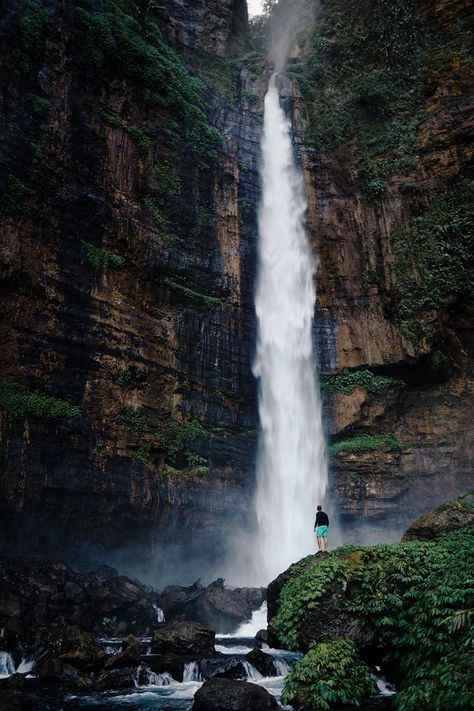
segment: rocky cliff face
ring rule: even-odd
[[[219,572],[230,531],[249,522],[256,443],[255,385],[251,373],[254,332],[252,293],[254,283],[259,144],[266,77],[263,61],[247,50],[245,2],[152,3],[6,1],[1,20],[2,66],[1,142],[2,184],[0,253],[2,308],[2,412],[1,535],[11,549],[120,564],[150,579],[190,581],[207,565]],[[414,514],[467,486],[472,449],[469,404],[472,393],[472,307],[455,292],[417,319],[427,326],[420,335],[402,327],[394,305],[401,298],[394,267],[397,257],[390,235],[396,226],[407,228],[458,175],[467,175],[472,157],[469,92],[472,70],[455,52],[448,63],[431,71],[422,103],[426,114],[416,127],[417,164],[408,170],[397,165],[385,181],[383,200],[372,201],[361,169],[357,137],[344,137],[331,149],[308,138],[308,102],[295,75],[281,86],[294,117],[295,141],[307,181],[309,229],[319,254],[317,332],[323,373],[365,368],[403,380],[373,393],[366,388],[328,394],[325,405],[331,435],[339,439],[361,435],[394,435],[399,445],[355,454],[344,451],[332,459],[332,480],[338,510],[352,522],[368,518],[394,529]],[[445,38],[463,23],[464,3],[426,5],[426,22]],[[365,1],[356,4],[363,23],[370,21]],[[328,16],[338,3],[326,2]]]

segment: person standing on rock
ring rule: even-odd
[[[318,549],[319,552],[327,552],[328,548],[328,538],[329,518],[327,514],[322,510],[322,506],[318,504],[314,528],[316,534]]]

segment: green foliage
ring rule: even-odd
[[[387,447],[391,449],[400,449],[400,444],[394,435],[386,434],[371,435],[367,434],[361,434],[348,439],[337,442],[329,446],[328,451],[329,455],[333,457],[343,453],[359,453],[372,451]]]
[[[139,20],[121,9],[118,3],[108,0],[105,11],[75,7],[75,24],[81,58],[86,63],[90,73],[102,73],[122,77],[131,81],[136,86],[150,92],[150,100],[178,126],[182,139],[189,142],[190,149],[201,154],[207,160],[214,160],[217,156],[217,150],[222,141],[222,135],[209,124],[206,115],[207,111],[202,82],[191,74],[177,55],[163,40],[159,26],[148,13],[144,12]]]
[[[116,423],[125,426],[131,430],[136,434],[145,433],[148,429],[148,425],[146,416],[141,410],[130,407],[126,407],[116,418]]]
[[[353,641],[347,639],[339,639],[332,642],[318,644],[308,652],[304,658],[296,663],[290,672],[285,683],[282,699],[284,704],[290,704],[297,700],[298,706],[303,705],[319,711],[329,711],[333,704],[359,705],[362,700],[371,694],[376,692],[376,686],[371,676],[370,669],[359,657]]]
[[[47,116],[52,106],[51,102],[47,99],[38,95],[30,93],[26,97],[34,112],[43,117]]]
[[[82,241],[85,248],[87,258],[91,265],[98,271],[107,272],[110,268],[115,269],[121,269],[125,264],[125,259],[119,255],[108,251],[99,249],[92,244],[83,240]]]
[[[196,453],[191,448],[196,439],[201,438],[209,438],[209,431],[197,420],[191,420],[187,422],[172,421],[166,431],[156,431],[154,434],[154,439],[158,447],[166,452],[166,457],[172,465],[179,464],[180,459],[184,459],[187,465],[195,471],[204,467],[207,471],[207,459]]]
[[[7,178],[5,192],[0,202],[0,209],[3,214],[18,221],[28,219],[32,213],[32,208],[25,202],[34,196],[34,191],[27,186],[19,179],[15,176],[11,174]]]
[[[115,383],[123,388],[125,388],[132,384],[139,387],[145,384],[146,378],[145,374],[139,371],[135,366],[131,368],[121,369],[117,374],[114,380]]]
[[[181,194],[182,186],[181,181],[179,177],[168,163],[161,163],[154,166],[153,174],[152,186],[169,197],[176,197]]]
[[[297,78],[307,109],[308,119],[307,136],[317,147],[327,149],[353,139],[362,154],[377,160],[379,175],[372,176],[371,184],[365,186],[367,194],[371,200],[378,201],[384,198],[386,188],[382,177],[402,169],[410,169],[417,163],[416,142],[416,131],[423,114],[424,88],[429,78],[428,67],[433,44],[443,52],[444,48],[430,24],[421,18],[414,3],[409,0],[374,0],[369,12],[361,12],[359,7],[350,5],[344,0],[326,0],[305,44],[301,59],[290,63],[288,71]],[[277,5],[291,4],[291,0],[285,0]]]
[[[151,445],[148,443],[143,443],[137,449],[130,452],[130,457],[135,461],[142,463],[146,463],[148,460],[150,455]]]
[[[11,65],[13,69],[21,73],[26,74],[40,59],[44,49],[45,42],[49,18],[49,14],[40,0],[27,0],[23,5],[20,17],[19,37],[18,43],[13,52]]]
[[[474,670],[472,662],[472,650],[474,643],[473,609],[474,605],[474,527],[446,535],[433,542],[413,542],[365,547],[347,546],[332,552],[320,562],[307,565],[297,577],[293,577],[284,587],[280,595],[276,628],[281,641],[293,649],[297,648],[299,635],[304,625],[307,611],[316,610],[323,597],[339,592],[339,604],[360,618],[367,631],[371,633],[381,659],[395,669],[400,681],[395,703],[398,711],[468,709],[474,706]]]
[[[208,308],[217,307],[222,306],[222,299],[211,295],[198,292],[183,285],[167,277],[164,281],[173,289],[182,292],[187,297],[191,299],[202,303]]]
[[[167,218],[162,215],[157,202],[155,198],[149,196],[149,197],[144,198],[144,202],[151,214],[155,223],[159,230],[161,236],[168,247],[172,247],[176,240],[176,238],[173,234],[169,232],[169,222]]]
[[[111,126],[120,128],[132,138],[138,149],[140,156],[143,160],[147,158],[151,145],[151,141],[149,137],[144,134],[142,130],[137,127],[130,124],[117,114],[108,110],[100,110],[99,114],[104,122]]]
[[[81,410],[67,401],[62,399],[46,395],[36,391],[33,391],[22,385],[0,380],[0,409],[4,411],[13,419],[23,419],[29,416],[56,419],[81,418]]]
[[[364,187],[364,191],[368,197],[372,202],[379,202],[386,196],[387,192],[386,184],[381,180],[376,178],[367,182],[367,183]]]
[[[401,386],[404,384],[402,380],[387,376],[376,375],[368,370],[360,370],[352,371],[345,369],[335,375],[321,376],[321,390],[324,392],[350,394],[357,388],[362,388],[371,393],[380,393],[386,391],[389,387],[396,386]]]
[[[390,237],[395,259],[394,269],[396,278],[396,284],[393,296],[396,317],[404,324],[406,334],[415,338],[419,335],[420,325],[415,316],[430,310],[438,308],[453,295],[471,297],[474,287],[474,181],[465,179],[455,184],[448,190],[434,199],[422,214],[412,219],[408,227],[393,230]]]

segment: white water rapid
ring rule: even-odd
[[[306,205],[302,175],[295,165],[289,123],[280,105],[277,76],[272,76],[266,96],[262,148],[262,201],[259,213],[259,268],[255,302],[257,321],[257,348],[253,371],[259,382],[259,412],[261,431],[257,474],[256,509],[258,524],[254,576],[256,582],[266,584],[295,561],[314,551],[313,523],[317,504],[323,504],[327,485],[327,470],[319,393],[312,342],[312,326],[315,302],[314,270],[315,264],[305,229]]]

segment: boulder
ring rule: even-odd
[[[205,682],[195,695],[192,711],[270,711],[279,707],[277,700],[262,687],[246,682],[227,679],[214,678]]]
[[[140,662],[141,650],[141,641],[132,635],[130,635],[124,639],[122,645],[122,650],[120,653],[112,655],[107,659],[104,666],[104,670],[124,668],[138,666]]]
[[[135,685],[135,680],[137,673],[137,668],[123,668],[121,669],[115,669],[104,672],[98,677],[95,683],[95,687],[97,691],[116,690],[133,688]]]
[[[410,541],[415,540],[426,541],[430,541],[434,540],[443,534],[462,528],[474,526],[474,509],[462,500],[454,500],[445,503],[433,510],[422,515],[413,522],[402,537],[402,541]]]
[[[257,647],[262,648],[264,644],[268,644],[268,637],[267,630],[265,629],[261,629],[256,633],[255,638],[255,644]]]
[[[84,668],[97,669],[102,667],[106,659],[106,655],[102,648],[96,643],[88,633],[77,627],[73,627],[68,629],[64,634],[61,645],[61,654],[59,658],[61,662],[71,665],[80,669]]]
[[[241,657],[236,657],[229,655],[219,654],[212,657],[201,659],[199,663],[199,670],[202,678],[206,680],[212,678],[227,678],[237,680],[239,679],[244,680],[246,677],[245,669]]]
[[[215,636],[215,631],[196,623],[184,621],[169,623],[159,628],[154,630],[151,645],[151,649],[153,653],[169,653],[188,655],[197,657],[201,657],[215,654],[214,644]]]
[[[63,683],[76,682],[79,680],[81,675],[76,667],[66,663],[59,659],[54,658],[50,658],[42,664],[37,673],[39,679],[43,682],[59,682]]]
[[[250,619],[253,611],[259,608],[266,598],[266,588],[229,588],[224,586],[224,580],[220,578],[206,587],[202,587],[199,580],[189,587],[171,586],[165,588],[158,599],[158,604],[163,610],[168,621],[177,618],[196,621],[225,633],[231,632],[240,624]]]
[[[255,648],[247,654],[245,658],[252,666],[256,668],[259,673],[266,677],[273,676],[277,676],[277,671],[272,657],[259,649]]]
[[[140,659],[141,664],[157,674],[161,674],[166,672],[170,674],[177,682],[183,682],[184,663],[183,659],[175,654],[169,653],[167,654],[158,654],[142,655]]]
[[[267,620],[270,622],[276,615],[278,611],[278,598],[285,584],[294,577],[301,574],[305,568],[309,567],[314,564],[322,561],[323,557],[316,555],[310,555],[296,563],[291,565],[288,569],[279,574],[277,578],[270,582],[267,588]]]

